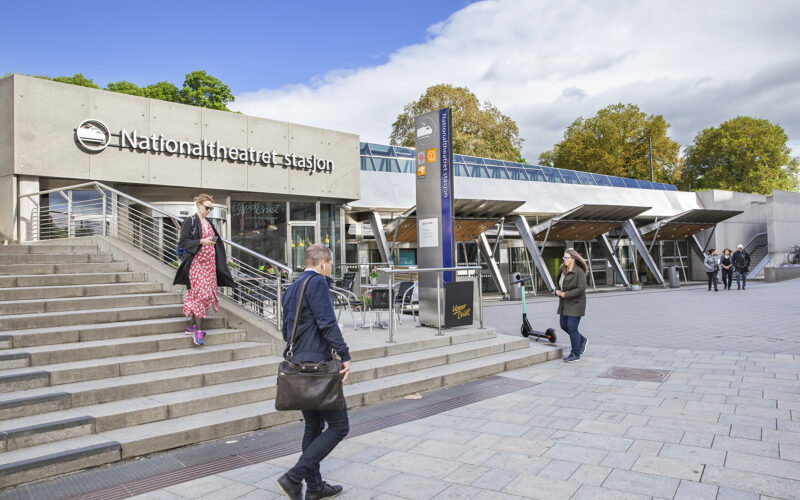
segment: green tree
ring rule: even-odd
[[[92,88],[100,88],[90,79],[85,77],[83,74],[78,73],[72,76],[61,76],[52,78],[53,81],[75,85],[87,87]]]
[[[218,79],[208,74],[204,71],[196,71],[186,75],[183,88],[179,92],[179,98],[181,103],[220,110],[228,110],[227,104],[234,101],[234,97],[228,86],[224,84]]]
[[[173,102],[180,102],[179,91],[178,87],[170,82],[162,81],[144,87],[144,97]]]
[[[798,187],[799,162],[797,157],[791,157],[791,149],[787,146],[788,136],[781,127],[766,120],[743,116],[739,116],[714,127],[706,128],[697,134],[692,145],[686,147],[686,165],[681,184],[692,189],[719,189],[762,194],[770,194],[773,189],[797,191]]]
[[[519,136],[518,126],[512,119],[502,113],[488,101],[481,105],[476,96],[465,87],[457,87],[447,84],[440,84],[429,87],[419,99],[406,104],[394,123],[390,137],[391,144],[413,147],[415,142],[414,117],[424,113],[448,107],[452,108],[452,118],[453,126],[452,135],[453,151],[460,154],[492,158],[510,161],[524,161],[520,153],[523,140]]]
[[[144,89],[133,83],[123,80],[119,82],[112,82],[107,85],[106,90],[121,93],[138,96],[144,96]]]
[[[679,144],[666,136],[669,125],[660,114],[647,116],[637,105],[617,103],[599,110],[596,116],[586,119],[579,117],[565,131],[563,140],[555,145],[553,149],[540,154],[539,163],[546,165],[551,161],[555,167],[633,178],[650,179],[649,138],[652,142],[652,161],[655,181],[673,183],[678,180],[682,167]]]

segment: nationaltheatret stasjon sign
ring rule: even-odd
[[[75,130],[75,140],[79,147],[89,153],[98,153],[109,147],[112,136],[118,138],[118,144],[111,145],[121,150],[125,148],[134,151],[183,156],[202,159],[223,160],[245,164],[274,167],[278,166],[295,170],[306,170],[310,175],[316,172],[333,173],[334,161],[319,158],[315,155],[305,156],[294,154],[281,154],[274,151],[263,151],[250,148],[238,148],[221,146],[218,141],[208,141],[204,139],[198,142],[165,139],[163,134],[141,135],[134,130],[121,129],[119,133],[111,133],[107,125],[99,120],[90,119],[82,121]]]

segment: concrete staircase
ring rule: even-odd
[[[0,246],[0,487],[6,487],[110,462],[298,420],[300,412],[277,412],[274,408],[276,374],[281,358],[274,353],[272,344],[248,341],[247,331],[230,327],[225,317],[213,317],[206,322],[208,333],[205,347],[194,346],[190,337],[183,334],[182,295],[147,280],[145,273],[130,271],[127,262],[114,261],[95,246],[62,245]],[[531,348],[529,340],[495,335],[495,330],[464,330],[437,337],[427,330],[386,345],[383,335],[371,335],[363,330],[347,334],[354,361],[351,378],[345,389],[349,408],[462,382],[558,357],[561,349]]]

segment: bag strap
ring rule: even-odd
[[[295,339],[299,318],[300,313],[304,297],[305,291],[309,282],[314,276],[312,275],[307,278],[303,283],[299,296],[293,324],[291,337],[289,343],[289,347],[286,355],[287,358],[290,362],[293,355],[293,346]]]

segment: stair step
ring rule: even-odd
[[[276,374],[279,358],[271,356],[263,356],[256,358],[237,360],[206,365],[121,376],[112,378],[73,383],[52,387],[47,387],[7,393],[0,395],[0,420],[34,415],[55,410],[61,410],[114,401],[118,401],[161,393],[248,379]]]
[[[0,424],[0,434],[14,435],[16,429],[36,426],[41,434],[47,434],[54,425],[58,430],[60,422],[82,416],[90,415],[96,419],[94,432],[98,432],[136,423],[167,419],[274,398],[276,379],[274,375],[253,379],[196,388],[126,400],[121,402],[100,404],[43,415],[11,419]],[[354,384],[382,377],[453,363],[529,348],[530,344],[526,339],[510,340],[506,338],[454,345],[438,349],[433,352],[411,353],[366,361],[354,364],[348,382]],[[275,373],[281,358],[271,357],[274,366],[267,371]],[[8,445],[9,450],[20,445]]]
[[[8,337],[13,343],[5,349],[13,347],[17,349],[36,346],[88,341],[123,338],[170,333],[183,333],[187,319],[182,316],[172,317],[92,324],[39,328],[12,331],[0,337]],[[222,328],[225,324],[224,318],[216,316],[209,316],[204,321],[204,327],[208,330]]]
[[[157,351],[139,353],[135,352],[154,346],[150,343],[131,348],[131,344],[122,344],[118,350],[124,354],[100,358],[69,362],[62,362],[16,369],[11,369],[0,372],[0,393],[12,392],[43,387],[51,387],[69,383],[87,381],[154,371],[166,370],[269,355],[273,352],[270,344],[247,342],[224,343],[218,332],[230,332],[230,330],[209,330],[207,335],[209,343],[202,349],[194,348],[190,336],[185,336],[185,340],[179,341],[176,333],[156,340]],[[50,357],[60,361],[65,357],[59,356],[62,351]],[[175,347],[179,344],[188,344],[192,347]],[[36,357],[31,356],[31,362]]]
[[[86,285],[82,284],[74,285],[0,288],[0,301],[47,299],[83,297],[96,297],[104,295],[138,294],[147,293],[156,293],[164,291],[161,284],[149,282],[135,282],[131,283],[117,283]]]
[[[0,301],[0,315],[11,315],[73,311],[92,309],[96,310],[105,308],[171,304],[182,303],[183,293],[157,291],[156,293],[111,295],[84,297],[75,297]]]
[[[97,253],[98,249],[96,245],[0,245],[0,255],[16,255],[23,254],[28,255],[57,253],[61,254],[80,253]]]
[[[69,326],[88,323],[106,323],[144,319],[151,319],[182,315],[182,303],[161,305],[98,309],[49,313],[10,315],[0,316],[0,331],[17,330],[63,326]]]
[[[110,254],[80,252],[82,253],[48,253],[26,254],[0,254],[0,265],[23,265],[46,264],[96,263],[108,263],[113,261],[113,256]]]
[[[3,357],[10,359],[27,358],[27,367],[37,367],[59,363],[67,363],[118,356],[141,354],[191,347],[192,343],[192,337],[181,332],[136,337],[79,342],[7,350],[0,354],[0,368],[2,368]],[[237,338],[246,337],[246,332],[241,330],[221,329],[207,330],[207,338],[209,345],[218,344],[233,337]]]
[[[142,272],[129,272],[115,272],[111,273],[105,272],[50,274],[43,274],[33,275],[23,274],[12,276],[0,276],[0,288],[25,287],[99,284],[120,283],[141,282],[146,280],[146,275]]]
[[[87,263],[65,264],[0,264],[0,275],[25,275],[58,274],[94,273],[103,272],[107,273],[112,272],[124,272],[129,270],[127,262],[106,262],[102,263]]]

